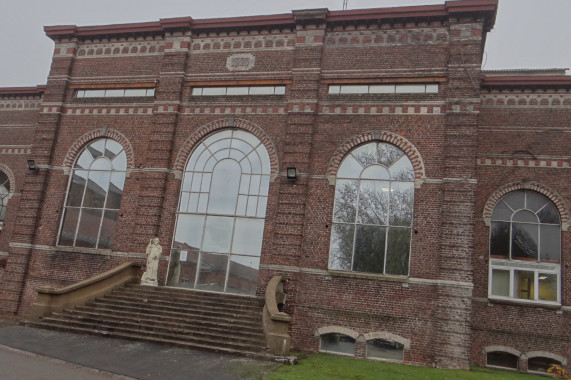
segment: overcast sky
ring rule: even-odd
[[[54,44],[43,32],[43,26],[58,25],[98,25],[150,21],[156,21],[161,18],[190,16],[196,19],[267,14],[288,13],[293,9],[326,8],[337,10],[342,8],[343,0],[208,0],[204,1],[192,0],[0,0],[0,87],[32,86],[46,83]],[[571,23],[569,19],[571,12],[571,0],[501,0],[495,26],[488,36],[483,69],[516,68],[571,68]],[[402,6],[411,5],[442,4],[444,0],[348,0],[348,9]]]

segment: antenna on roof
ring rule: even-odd
[[[347,10],[348,0],[343,0],[343,6],[342,8],[343,10]]]

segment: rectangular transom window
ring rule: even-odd
[[[192,92],[192,96],[233,96],[256,95],[285,95],[285,86],[235,86],[223,87],[217,86],[215,87],[193,87]]]
[[[329,85],[329,95],[350,94],[431,94],[438,93],[439,88],[438,84],[424,84],[421,83],[417,84],[380,84],[368,85],[364,84],[360,85]]]
[[[155,88],[113,88],[111,89],[85,89],[77,90],[75,94],[75,98],[104,98],[127,97],[153,97],[155,94]]]

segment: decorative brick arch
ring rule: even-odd
[[[346,335],[351,337],[356,340],[362,335],[360,334],[354,330],[351,329],[346,327],[338,326],[332,325],[334,326],[327,326],[321,327],[316,329],[315,334],[315,336],[319,336],[330,333],[338,333]]]
[[[554,354],[550,352],[544,351],[530,351],[525,354],[528,360],[535,357],[543,357],[555,360],[561,363],[562,363],[563,366],[567,366],[567,359],[564,357],[560,355]]]
[[[492,346],[486,346],[482,351],[486,354],[492,352],[503,352],[511,354],[519,358],[522,357],[522,352],[515,349],[511,347],[498,345],[494,345]]]
[[[420,154],[413,144],[403,137],[391,132],[376,130],[372,130],[350,138],[343,142],[334,154],[329,163],[327,174],[330,184],[334,184],[339,166],[344,157],[353,149],[358,146],[368,142],[379,141],[386,142],[394,145],[403,150],[410,160],[413,166],[415,178],[415,182],[419,184],[426,179],[424,164]]]
[[[9,199],[12,197],[15,192],[16,185],[15,178],[15,177],[11,169],[7,166],[3,164],[0,164],[0,171],[5,173],[7,176],[9,183],[10,188],[8,198]]]
[[[182,146],[177,156],[174,167],[175,172],[182,173],[185,169],[186,163],[197,144],[201,141],[208,135],[216,131],[228,128],[238,128],[250,132],[260,140],[265,147],[270,158],[270,177],[272,182],[278,176],[279,172],[278,158],[277,151],[272,141],[262,128],[255,124],[242,119],[229,118],[227,119],[220,119],[207,124],[203,126],[193,133],[185,142]]]
[[[521,182],[515,182],[503,186],[494,192],[488,199],[484,207],[483,214],[483,219],[486,226],[491,226],[491,217],[493,210],[500,198],[510,192],[518,190],[531,190],[539,193],[547,197],[557,208],[560,214],[562,230],[567,231],[569,227],[569,222],[570,214],[562,198],[554,190],[535,182],[530,182],[525,181]]]
[[[64,159],[63,165],[65,173],[69,174],[78,155],[90,141],[100,138],[109,138],[114,140],[121,144],[125,150],[127,161],[127,168],[131,169],[135,167],[134,152],[131,144],[127,138],[121,133],[115,130],[106,128],[93,130],[83,135],[74,142],[68,151]]]

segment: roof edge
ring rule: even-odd
[[[38,86],[22,87],[0,87],[0,96],[13,95],[17,96],[20,95],[35,95],[42,96],[45,91],[47,85],[36,85]]]
[[[571,76],[565,75],[524,75],[516,76],[518,75],[506,76],[492,76],[482,75],[482,87],[571,87]]]

